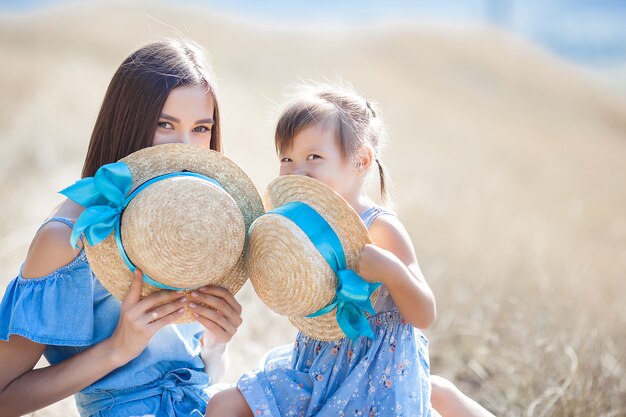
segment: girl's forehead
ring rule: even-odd
[[[288,152],[312,150],[337,146],[341,148],[342,144],[338,136],[337,128],[334,123],[329,123],[328,120],[322,119],[320,120],[314,120],[307,123],[297,123],[294,129],[297,133],[292,135],[290,131],[279,131],[275,139],[276,146],[279,153],[283,154]]]
[[[335,133],[332,129],[324,128],[317,126],[311,126],[300,131],[290,142],[284,144],[288,149],[309,150],[339,146],[339,142],[336,137]]]

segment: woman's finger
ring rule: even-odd
[[[132,281],[126,296],[123,302],[123,304],[127,306],[135,304],[140,300],[141,296],[141,289],[143,281],[143,273],[138,267],[134,272]]]
[[[164,304],[159,305],[143,313],[141,320],[144,324],[151,323],[159,320],[167,316],[180,310],[184,311],[186,306],[187,299],[185,296],[180,298]]]
[[[239,314],[241,314],[242,310],[242,306],[235,298],[233,294],[229,291],[221,287],[217,286],[213,286],[209,285],[204,287],[199,288],[198,291],[202,293],[212,295],[222,299],[230,305],[233,310]]]
[[[210,333],[214,338],[214,343],[218,343],[222,344],[227,343],[233,338],[234,333],[230,333],[214,322],[203,317],[199,315],[195,315],[197,320],[206,330],[206,332]]]
[[[234,334],[238,326],[235,322],[233,322],[221,313],[203,305],[194,303],[190,303],[189,306],[194,314],[198,316],[208,320],[214,323],[220,327],[225,331],[230,334]]]
[[[242,321],[240,312],[236,310],[225,300],[219,296],[213,295],[198,291],[193,291],[190,295],[192,301],[198,302],[214,309],[233,323],[236,327],[240,325]]]
[[[173,311],[169,313],[150,322],[147,326],[153,334],[165,326],[173,323],[180,319],[184,313],[185,309],[184,307],[180,307],[180,308]]]
[[[137,308],[144,312],[151,310],[162,304],[174,302],[179,299],[186,300],[187,296],[182,292],[167,290],[161,290],[148,295],[142,299],[136,304]]]

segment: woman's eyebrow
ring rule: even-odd
[[[161,113],[160,118],[166,119],[171,121],[174,122],[179,123],[180,121],[180,120],[174,117],[164,113]]]
[[[172,116],[164,113],[161,113],[160,118],[166,119],[176,123],[180,123],[180,120],[175,117]],[[214,119],[209,117],[210,118],[201,119],[196,121],[195,123],[198,124],[215,124],[215,123]]]

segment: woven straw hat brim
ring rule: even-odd
[[[337,283],[337,278],[326,261],[303,231],[292,221],[278,214],[268,213],[257,219],[251,227],[250,242],[248,254],[249,259],[262,260],[261,262],[254,262],[250,278],[259,298],[273,311],[284,316],[305,316],[326,306],[333,300]]]
[[[346,337],[336,321],[335,310],[315,318],[305,318],[310,314],[327,305],[334,297],[336,286],[336,276],[310,240],[294,223],[280,215],[270,213],[259,218],[251,227],[250,253],[248,261],[251,272],[251,280],[256,292],[265,303],[280,314],[288,316],[291,322],[304,334],[317,340],[330,341]],[[356,270],[360,253],[364,246],[371,242],[367,229],[359,216],[343,198],[323,183],[307,176],[280,176],[270,183],[265,194],[265,205],[268,210],[296,201],[305,203],[317,211],[329,224],[340,239],[346,258],[347,269]],[[377,290],[371,297],[373,305],[378,295]]]
[[[177,187],[176,181],[181,177],[159,181],[142,190],[128,206],[122,217],[122,240],[131,259],[139,253],[150,258],[151,238],[124,233],[126,217],[135,221],[154,222],[154,228],[167,228],[170,221],[172,230],[154,231],[153,239],[173,233],[186,235],[193,247],[167,248],[174,253],[179,250],[180,260],[177,256],[158,258],[158,254],[153,254],[154,264],[145,266],[145,271],[150,277],[168,271],[169,285],[187,288],[194,288],[211,283],[227,289],[234,294],[238,292],[246,281],[245,255],[248,238],[246,231],[255,219],[263,213],[262,200],[249,177],[233,162],[219,153],[196,145],[176,144],[165,144],[142,149],[122,159],[129,166],[132,176],[131,192],[145,182],[157,176],[174,172],[190,171],[215,179],[227,193],[204,181],[187,178],[185,187]],[[85,245],[85,251],[92,270],[104,287],[120,300],[124,299],[132,281],[133,276],[119,254],[114,235],[110,234],[105,240],[94,246]],[[201,230],[216,221],[234,226],[224,229],[233,233],[223,236],[223,242],[211,247],[202,247],[203,241],[194,237],[194,232],[200,236],[211,231]],[[159,216],[169,209],[168,204],[178,204],[189,210],[188,225],[184,225]],[[223,275],[216,277],[205,271],[189,269],[190,261],[184,256],[195,256],[193,263],[204,264],[198,260],[200,256],[205,258],[204,265],[212,265],[215,269],[224,271]],[[240,256],[236,259],[225,260],[223,250],[230,253],[240,247]],[[142,296],[159,291],[156,287],[143,283]],[[205,277],[209,275],[210,282],[200,283],[191,278],[196,272]],[[126,216],[127,212],[133,211],[134,201],[143,216]],[[182,321],[193,321],[192,313],[186,313]],[[155,207],[155,214],[145,213],[147,207]],[[144,192],[147,198],[157,200],[141,202]],[[175,280],[183,277],[183,271],[187,278],[180,281]],[[168,193],[177,195],[167,200]],[[153,187],[162,188],[148,192]],[[211,204],[203,207],[207,200]],[[221,238],[212,240],[219,243]],[[232,207],[238,207],[239,212]]]

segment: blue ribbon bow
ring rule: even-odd
[[[86,208],[77,219],[70,238],[70,243],[76,248],[79,237],[84,234],[87,241],[92,246],[101,242],[114,230],[123,210],[126,196],[132,185],[132,176],[128,165],[123,162],[119,162],[101,166],[93,177],[84,178],[59,192],[63,195]]]
[[[343,332],[353,340],[360,336],[375,338],[365,312],[376,314],[369,299],[373,293],[381,284],[367,282],[352,270],[347,269],[345,254],[339,238],[332,228],[320,214],[308,205],[302,202],[292,202],[267,212],[282,215],[295,223],[306,234],[337,276],[336,294],[329,305],[307,316],[311,318],[326,314],[336,308],[336,319]]]

